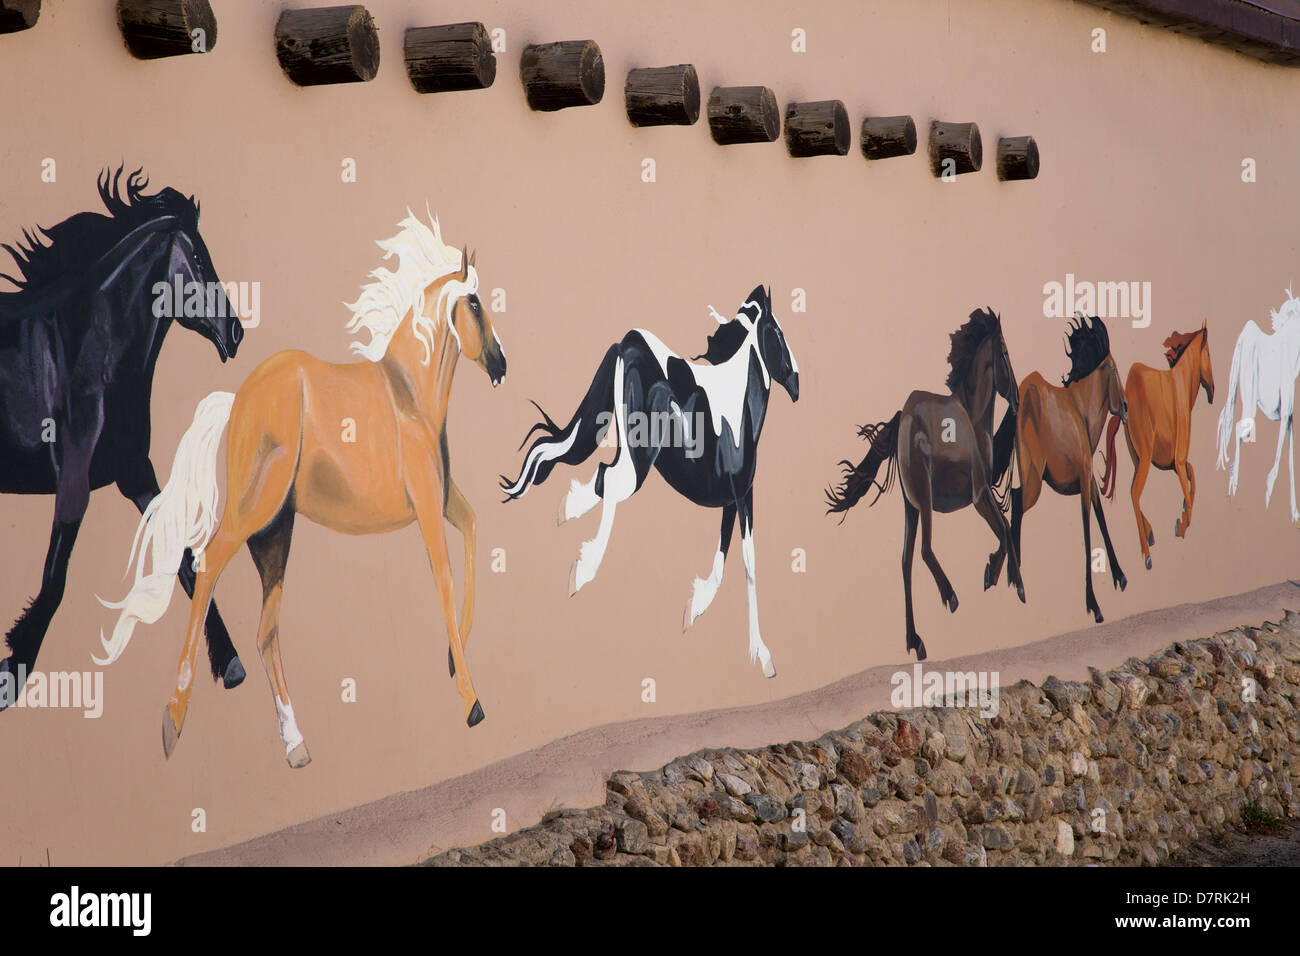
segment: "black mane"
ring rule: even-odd
[[[990,308],[983,310],[975,310],[970,314],[969,321],[950,335],[951,347],[948,359],[951,369],[946,381],[948,388],[955,393],[957,389],[968,377],[976,354],[980,346],[989,338],[997,333],[999,328],[999,319]]]
[[[718,365],[732,358],[742,346],[751,330],[737,318],[720,325],[716,332],[708,337],[706,351],[701,355],[694,356],[692,360],[703,359],[713,365]],[[739,311],[750,320],[751,326],[755,327],[764,314],[770,313],[770,294],[760,285],[755,288]]]
[[[197,229],[198,207],[172,187],[166,187],[154,194],[146,195],[142,191],[149,183],[140,168],[127,176],[124,197],[119,183],[125,168],[121,165],[114,174],[106,168],[97,179],[98,192],[109,214],[86,212],[78,213],[48,228],[25,229],[16,247],[6,243],[0,244],[13,257],[21,272],[21,279],[1,272],[0,277],[8,280],[23,291],[30,291],[62,280],[66,275],[87,269],[127,232],[148,221],[166,215],[173,215]]]
[[[1096,316],[1075,319],[1071,324],[1067,339],[1066,352],[1071,361],[1070,371],[1063,379],[1063,385],[1081,381],[1096,370],[1110,353],[1108,332],[1103,322]]]

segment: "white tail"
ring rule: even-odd
[[[1244,328],[1234,349],[1231,366],[1229,384],[1223,409],[1220,415],[1217,428],[1218,450],[1216,470],[1226,468],[1229,462],[1228,446],[1232,438],[1237,394],[1241,372],[1243,341],[1246,332]],[[1243,415],[1254,410],[1243,409]]]
[[[182,436],[173,461],[171,474],[163,490],[147,505],[137,530],[128,563],[128,571],[134,568],[134,581],[126,597],[120,602],[100,601],[106,606],[122,611],[110,638],[99,635],[107,656],[103,659],[91,656],[101,666],[114,662],[124,652],[137,622],[152,624],[160,618],[169,605],[186,547],[198,552],[210,541],[220,519],[217,459],[221,439],[229,419],[235,394],[221,391],[211,393],[197,405],[193,423]],[[151,558],[151,573],[145,574],[146,555]]]

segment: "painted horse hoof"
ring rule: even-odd
[[[992,569],[991,564],[986,565],[984,580],[984,590],[989,590],[996,582],[992,578]]]
[[[1094,622],[1099,624],[1103,622],[1104,618],[1099,608],[1095,608],[1092,612],[1094,617]]]
[[[1023,604],[1026,603],[1026,597],[1024,588],[1022,584],[1017,584],[1016,588],[1018,600]]]
[[[226,690],[232,689],[240,685],[244,680],[246,676],[246,672],[239,658],[235,657],[230,661],[225,670],[223,677],[223,685]]]
[[[946,603],[950,612],[951,613],[955,613],[958,607],[958,599],[955,592],[951,592],[949,598]]]
[[[1151,570],[1152,566],[1152,560],[1150,556],[1147,556],[1145,560],[1145,565],[1147,570]]]
[[[305,767],[312,761],[304,742],[301,742],[287,754],[287,761],[290,767],[294,769],[299,769]]]
[[[449,676],[454,677],[456,672],[455,669],[454,655],[449,647],[448,654],[448,660]]]
[[[762,662],[762,671],[764,678],[770,679],[776,676],[775,668],[770,659],[769,660]]]
[[[907,645],[907,649],[910,653],[914,651],[918,662],[925,660],[927,655],[924,643],[918,636],[908,637]]]
[[[467,719],[467,723],[469,727],[474,727],[484,719],[484,713],[478,700],[476,700]]]
[[[165,759],[169,759],[177,744],[180,734],[174,724],[169,707],[165,705],[162,717],[162,740]]]
[[[566,510],[568,493],[567,493],[560,498],[557,519],[557,526],[562,526],[567,520]]]
[[[1127,583],[1127,577],[1121,573],[1116,579],[1114,583],[1116,588],[1122,592],[1126,589]]]
[[[1153,531],[1148,531],[1147,541],[1148,547],[1154,546],[1154,536]]]
[[[576,578],[578,566],[578,562],[575,561],[571,568],[568,587],[568,595],[571,597],[575,595],[579,589]]]

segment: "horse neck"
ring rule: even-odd
[[[1181,398],[1185,401],[1189,411],[1193,408],[1198,390],[1202,350],[1201,343],[1197,342],[1188,345],[1171,370]]]
[[[992,384],[993,365],[991,361],[985,366],[981,364],[979,373],[969,377],[967,381],[962,382],[956,395],[973,423],[986,425],[982,432],[987,431],[991,434],[992,418],[996,391]]]
[[[422,363],[426,354],[424,346],[415,336],[409,321],[404,321],[380,363],[391,377],[403,385],[399,393],[408,394],[415,407],[409,410],[437,427],[445,422],[459,349],[455,337],[449,333],[445,322],[439,324],[432,345],[430,362],[426,365]]]
[[[1102,369],[1098,368],[1080,381],[1071,383],[1066,388],[1074,399],[1077,408],[1086,425],[1091,446],[1095,449],[1100,441],[1101,434],[1109,409],[1105,376]]]

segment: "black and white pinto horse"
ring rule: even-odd
[[[524,443],[538,430],[543,434],[529,447],[519,477],[512,482],[502,476],[502,488],[510,500],[520,498],[531,486],[542,484],[556,463],[579,465],[595,452],[612,420],[618,447],[612,462],[599,464],[590,482],[574,482],[560,503],[559,523],[578,517],[604,502],[596,538],[584,543],[570,574],[570,596],[594,579],[607,547],[617,504],[636,492],[654,466],[673,489],[698,505],[722,509],[721,531],[709,578],[696,580],[684,617],[684,630],[708,608],[719,588],[734,526],[739,517],[743,559],[748,583],[750,662],[759,661],[765,677],[776,676],[769,651],[761,639],[758,622],[753,527],[753,488],[758,444],[773,381],[784,387],[794,402],[798,399],[798,366],[771,308],[770,290],[756,287],[731,321],[709,310],[721,327],[709,337],[703,365],[677,356],[654,334],[638,328],[609,348],[586,395],[569,424],[561,430],[538,405],[545,420],[528,431]],[[645,423],[665,423],[667,427],[645,427]]]

